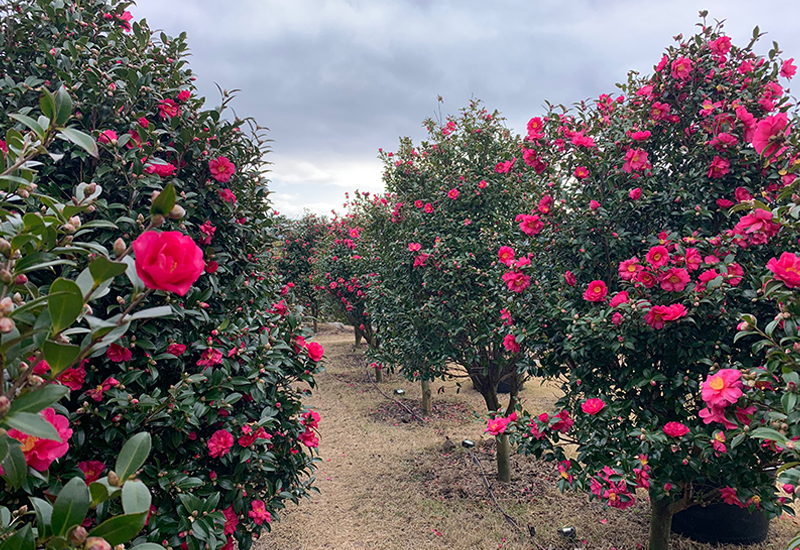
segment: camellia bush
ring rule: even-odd
[[[498,384],[504,380],[510,387],[509,411],[515,408],[520,382],[517,366],[521,354],[517,343],[503,324],[503,285],[497,251],[512,238],[520,224],[530,231],[539,231],[539,215],[524,215],[516,223],[514,217],[531,201],[533,191],[517,143],[496,112],[489,112],[476,101],[442,124],[426,120],[429,138],[416,147],[406,138],[396,153],[381,153],[385,168],[384,181],[393,201],[390,211],[374,229],[378,241],[379,279],[374,291],[378,298],[372,308],[380,340],[378,359],[385,364],[405,368],[409,374],[425,380],[452,375],[445,361],[453,361],[463,366],[476,389],[482,393],[489,412],[502,410],[497,393]],[[499,480],[510,480],[509,451],[507,436],[499,434],[497,455]],[[391,349],[395,346],[404,353],[401,358]],[[528,259],[517,259],[522,266]]]
[[[564,394],[554,412],[523,411],[503,420],[503,429],[513,432],[523,451],[558,462],[561,489],[587,490],[609,505],[623,509],[633,505],[636,488],[649,489],[651,509],[650,549],[667,548],[672,515],[693,504],[721,501],[776,515],[786,511],[775,488],[774,470],[783,463],[774,448],[755,436],[765,420],[764,410],[754,404],[767,376],[757,375],[763,359],[735,335],[742,313],[759,315],[760,278],[769,257],[790,245],[766,205],[795,180],[788,153],[776,154],[786,136],[788,99],[782,85],[795,72],[791,60],[781,60],[777,44],[766,58],[752,53],[759,34],[745,47],[736,47],[718,26],[702,25],[701,32],[669,48],[650,77],[631,76],[618,97],[604,95],[571,111],[557,105],[530,121],[523,148],[547,190],[534,204],[544,224],[536,235],[524,234],[504,254],[533,252],[528,266],[509,263],[505,278],[516,340],[530,352],[529,372],[563,381]],[[577,445],[577,455],[567,460],[563,445]],[[755,208],[743,217],[738,210]]]
[[[6,253],[12,303],[19,293],[19,323],[34,327],[33,347],[19,347],[14,335],[7,338],[6,364],[13,381],[23,361],[35,377],[64,398],[53,406],[55,426],[69,426],[69,446],[49,454],[48,474],[9,478],[11,453],[3,463],[9,481],[0,490],[0,503],[19,511],[34,491],[58,492],[66,480],[78,479],[89,488],[96,513],[84,526],[89,535],[119,514],[136,516],[124,532],[134,545],[148,542],[175,548],[246,548],[277,518],[286,500],[297,501],[311,492],[319,416],[301,405],[324,353],[320,345],[310,341],[289,287],[275,276],[270,250],[275,238],[263,165],[266,142],[254,122],[226,116],[231,94],[223,92],[221,106],[209,109],[195,93],[186,59],[186,37],[155,36],[144,21],[135,21],[125,9],[129,2],[96,0],[76,5],[55,0],[27,0],[4,3],[1,119],[9,153],[19,157],[20,141],[34,134],[53,155],[38,154],[35,163],[15,166],[7,192],[23,189],[3,200],[23,201],[3,211],[13,217],[3,232],[11,247]],[[136,441],[144,431],[153,440],[149,455],[124,472],[152,489],[144,515],[140,498],[129,509],[118,457],[125,442]],[[52,314],[61,301],[68,304],[72,319],[66,326]],[[96,484],[107,485],[108,497],[123,483],[121,501],[108,501]],[[42,465],[33,454],[25,457],[29,475]],[[33,255],[27,265],[13,257],[17,250]],[[63,108],[69,102],[73,116],[66,128]],[[35,168],[39,176],[33,189],[27,168]],[[20,429],[21,433],[38,437],[44,434]],[[23,450],[32,441],[20,436]]]

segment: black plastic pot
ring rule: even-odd
[[[715,544],[719,543],[752,544],[763,542],[767,536],[769,525],[769,521],[763,511],[757,510],[753,513],[734,505],[722,503],[715,503],[706,506],[694,505],[674,515],[672,519],[672,532],[682,535],[699,542]]]

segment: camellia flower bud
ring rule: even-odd
[[[96,183],[89,183],[84,189],[84,196],[89,196],[93,195],[96,191],[97,187]]]
[[[118,476],[114,471],[110,471],[108,475],[108,481],[109,485],[116,487],[119,486],[120,481]]]
[[[28,277],[23,274],[19,274],[15,279],[15,284],[19,285],[23,285],[27,283],[28,281]]]
[[[118,238],[114,243],[113,247],[113,251],[116,256],[117,257],[121,256],[127,248],[125,241],[121,238]]]
[[[2,269],[1,271],[0,269],[0,283],[2,283],[6,285],[10,284],[13,280],[11,273],[6,269]]]
[[[10,405],[11,405],[10,401],[7,397],[3,396],[0,396],[0,415],[5,415],[8,411],[10,409]]]
[[[75,227],[75,228],[79,228],[81,225],[81,220],[79,216],[74,216],[70,218],[69,223]]]
[[[163,225],[164,221],[165,220],[163,215],[157,214],[152,216],[151,221],[152,225],[155,227],[159,227]]]
[[[9,241],[3,238],[0,238],[0,254],[1,254],[6,257],[9,257],[11,253],[11,246]]]
[[[84,546],[85,550],[111,550],[112,546],[104,539],[100,537],[89,537],[86,541]]]
[[[0,318],[0,333],[8,333],[14,330],[15,326],[14,320],[8,317]]]
[[[11,297],[4,297],[0,302],[0,316],[8,316],[12,312],[14,307],[14,303]]]
[[[185,209],[181,206],[176,204],[169,213],[168,217],[174,220],[178,220],[184,217],[186,213]]]
[[[80,525],[75,527],[70,537],[70,541],[72,545],[77,546],[83,544],[86,540],[87,534],[86,529]]]
[[[157,199],[161,192],[162,191],[156,190],[152,192],[151,198],[151,202],[153,202]]]

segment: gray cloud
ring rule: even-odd
[[[378,148],[394,149],[400,136],[424,137],[421,121],[437,112],[437,95],[444,96],[443,114],[454,113],[475,96],[507,116],[511,128],[520,132],[529,118],[542,112],[545,99],[566,104],[615,90],[614,84],[625,79],[629,69],[648,74],[676,33],[693,34],[699,9],[709,9],[711,17],[727,19],[726,30],[737,43],[747,42],[756,23],[768,34],[763,51],[775,40],[800,59],[800,38],[793,27],[800,12],[795,0],[773,1],[769,8],[744,0],[677,0],[670,2],[615,0],[536,1],[434,0],[381,1],[339,0],[230,0],[222,5],[216,0],[140,0],[133,13],[172,35],[187,30],[200,92],[216,104],[218,96],[214,83],[242,90],[234,104],[239,116],[253,116],[270,130],[274,145],[272,176],[277,207],[297,214],[304,205],[322,213],[343,202],[343,188],[380,190],[380,165],[375,159]]]

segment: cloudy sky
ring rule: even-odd
[[[421,120],[439,113],[438,95],[443,97],[442,115],[454,114],[472,98],[481,98],[489,109],[499,109],[514,132],[524,133],[526,120],[544,112],[544,101],[567,104],[615,90],[615,83],[625,80],[628,70],[650,73],[675,34],[693,35],[701,8],[709,11],[709,20],[726,20],[725,28],[735,44],[746,45],[756,24],[765,33],[759,53],[766,53],[775,39],[787,57],[800,58],[800,35],[795,31],[800,11],[798,0],[773,0],[767,3],[748,0],[228,0],[140,0],[131,9],[136,18],[146,18],[150,26],[173,36],[187,30],[199,91],[215,106],[220,101],[215,82],[223,88],[242,90],[233,104],[239,116],[251,116],[268,128],[274,141],[271,177],[275,209],[290,216],[299,216],[305,210],[324,214],[340,208],[347,190],[378,191],[382,189],[377,149],[395,150],[400,136],[411,136],[416,142],[425,136]]]

